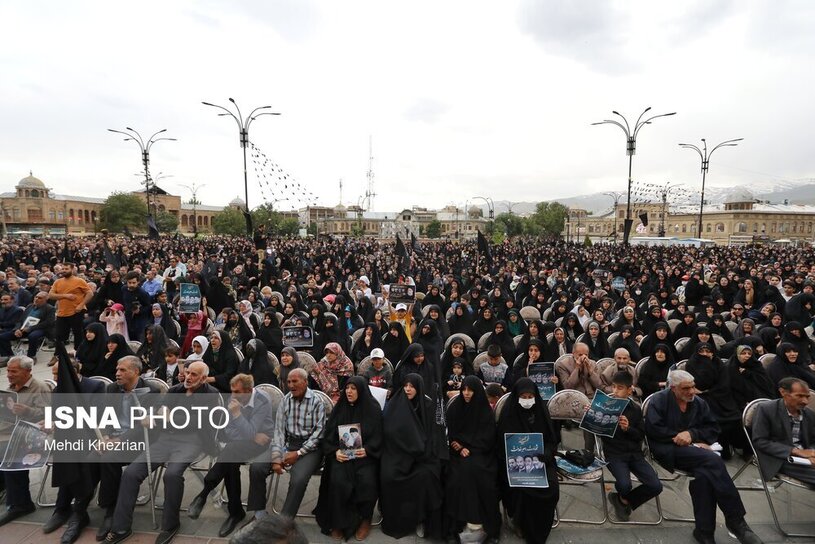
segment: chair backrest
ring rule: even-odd
[[[569,389],[559,391],[548,400],[548,408],[550,416],[554,419],[565,420],[578,420],[582,419],[587,407],[591,405],[591,401],[580,391]]]
[[[672,334],[673,334],[678,326],[681,322],[681,320],[679,319],[669,319],[667,322],[670,330]]]
[[[767,353],[759,357],[759,361],[766,370],[770,364],[774,362],[776,358],[776,354],[771,353]]]
[[[749,402],[745,407],[742,414],[742,425],[748,432],[748,438],[751,434],[750,431],[752,427],[752,422],[757,409],[760,405],[771,401],[771,399],[761,398]]]
[[[516,335],[513,339],[514,344],[516,348],[518,347],[520,343],[523,338],[523,334],[519,334],[521,335]]]
[[[356,330],[352,333],[351,338],[351,350],[353,350],[354,345],[357,343],[364,333],[365,332],[365,328],[364,327]]]
[[[453,402],[460,394],[460,392],[456,392],[453,396],[448,398],[445,404],[445,411],[449,409]]]
[[[242,350],[236,349],[235,348],[236,355],[237,353],[238,362],[240,363],[244,361],[245,356]]]
[[[506,393],[501,397],[500,397],[496,404],[495,409],[495,418],[497,422],[504,407],[507,401],[510,396],[510,393]]]
[[[455,310],[456,309],[451,306],[446,312],[445,315],[445,317],[448,321],[454,314]]]
[[[313,371],[317,364],[317,362],[311,354],[303,351],[298,351],[298,357],[300,362],[300,366],[310,375]]]
[[[683,337],[675,341],[675,348],[677,352],[677,353],[681,353],[687,344],[690,340],[690,338],[688,337]]]
[[[548,343],[552,341],[553,336],[553,332],[551,332],[546,334],[546,342]]]
[[[613,346],[614,342],[615,342],[619,335],[619,332],[614,332],[608,335],[607,339],[609,346]]]
[[[271,401],[272,405],[272,410],[273,414],[276,414],[280,404],[283,399],[285,395],[279,388],[271,384],[264,384],[255,384],[255,389],[265,392],[269,397]]]
[[[453,338],[456,337],[461,338],[464,342],[467,349],[471,350],[475,350],[476,346],[473,340],[468,335],[462,334],[454,334],[447,338],[444,345],[445,351],[452,342]]]
[[[370,367],[373,363],[369,355],[363,359],[359,364],[357,368],[357,375],[363,375]],[[388,368],[393,374],[394,368],[391,362],[386,358],[384,358],[384,367]]]
[[[56,387],[56,385],[57,385],[55,381],[51,379],[44,379],[43,382],[49,389],[49,391],[53,391]]]
[[[641,407],[642,414],[643,420],[645,419],[647,410],[650,404],[650,402],[652,398],[657,393],[653,393],[643,400]]]
[[[214,322],[216,318],[216,315],[214,309],[208,306],[206,309],[206,311],[208,319]]]
[[[717,350],[721,349],[726,343],[725,339],[720,335],[715,333],[711,335]]]
[[[610,365],[615,364],[615,360],[610,357],[606,357],[598,360],[596,363],[597,370],[601,373]]]
[[[486,350],[488,346],[487,347],[487,342],[492,333],[490,332],[486,332],[488,333],[485,333],[480,337],[478,342],[477,349],[480,353]]]
[[[145,383],[154,385],[162,393],[166,393],[169,389],[169,385],[163,380],[159,378],[153,377],[144,377],[142,378]]]
[[[688,361],[687,359],[684,359],[675,364],[674,367],[675,370],[685,370],[686,365]]]
[[[168,345],[176,348],[180,349],[180,347],[178,343],[175,340],[168,338]]]
[[[275,372],[275,374],[279,374],[279,368],[280,364],[278,359],[275,354],[268,350],[267,355],[267,359]]]
[[[636,363],[635,368],[635,372],[636,376],[639,376],[642,368],[647,361],[648,361],[649,357],[644,357]]]
[[[548,321],[551,317],[552,313],[552,308],[548,308],[543,312],[542,316],[542,320],[544,321]]]
[[[571,356],[571,354],[564,354],[557,358],[555,362],[556,366],[556,367],[564,361],[568,360]]]
[[[181,324],[176,320],[175,319],[171,319],[172,324],[176,332],[176,336],[180,338],[182,327],[181,329]]]
[[[533,320],[537,320],[541,319],[541,315],[537,307],[531,306],[523,306],[519,311],[521,318],[528,322]]]
[[[811,338],[812,338],[814,333],[815,333],[815,328],[813,328],[810,324],[808,327],[807,325],[804,329],[807,335]]]
[[[317,390],[312,390],[315,395],[321,400],[324,406],[325,410],[326,420],[333,409],[334,405],[331,399],[328,395],[321,391]]]
[[[133,340],[127,342],[128,345],[131,350],[135,353],[139,350],[142,344],[141,342]]]
[[[477,355],[474,360],[473,363],[474,370],[477,371],[481,364],[487,362],[489,358],[487,352],[482,352]],[[508,364],[502,355],[500,361],[506,364]]]
[[[586,343],[586,340],[588,337],[587,333],[582,333],[575,339],[575,343]]]
[[[725,325],[731,333],[735,333],[736,329],[738,328],[738,324],[734,321],[725,321]]]
[[[105,376],[91,376],[87,379],[95,380],[105,384],[105,385],[109,385],[113,383],[113,381],[109,378]]]
[[[555,325],[558,327],[562,326],[563,316],[559,317],[555,320]]]

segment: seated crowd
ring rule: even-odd
[[[229,536],[252,511],[255,520],[266,516],[273,479],[289,474],[281,514],[296,516],[313,475],[322,467],[315,516],[323,532],[338,540],[367,538],[378,505],[384,534],[398,538],[412,534],[468,542],[497,541],[502,527],[500,503],[513,529],[529,543],[548,540],[559,497],[558,455],[566,448],[561,437],[572,423],[553,419],[537,384],[530,377],[530,365],[551,361],[555,391],[574,390],[591,400],[598,391],[629,401],[611,438],[583,431],[584,448],[602,456],[616,483],[608,499],[619,522],[663,491],[652,460],[666,470],[690,473],[696,542],[713,543],[717,507],[724,513],[727,529],[743,543],[762,542],[745,522],[745,507],[724,463],[735,454],[749,460],[755,448],[764,478],[784,474],[815,487],[815,416],[807,406],[815,379],[815,341],[810,337],[815,305],[815,255],[789,248],[738,253],[732,248],[701,249],[584,247],[521,240],[497,246],[484,267],[475,271],[472,244],[428,243],[408,256],[375,242],[267,240],[257,235],[254,240],[215,238],[204,240],[134,240],[110,250],[108,240],[16,241],[1,247],[6,272],[0,273],[0,362],[18,399],[12,409],[19,419],[40,424],[52,390],[30,373],[44,342],[56,342],[57,356],[52,361],[57,392],[68,368],[84,393],[105,394],[148,390],[160,398],[197,393],[221,394],[230,421],[218,438],[188,431],[162,434],[149,445],[154,455],[164,458],[160,544],[169,543],[179,531],[183,505],[189,518],[198,519],[213,492],[223,484],[228,514],[218,534]],[[59,498],[44,532],[66,526],[60,541],[71,544],[89,523],[88,508],[96,492],[104,515],[96,539],[113,544],[130,537],[140,487],[154,467],[145,453],[134,453],[128,463],[102,458],[52,473]],[[548,487],[517,487],[511,484],[503,438],[507,433],[541,433],[544,453],[529,462],[546,469]],[[27,471],[4,471],[7,508],[0,526],[34,511]],[[184,506],[184,474],[203,453],[213,459],[200,493]],[[288,347],[283,328],[295,325],[309,327],[310,347]],[[196,284],[202,296],[198,309],[181,311],[181,284]],[[741,422],[745,407],[757,399],[771,399],[757,408],[748,439]],[[390,300],[389,285],[412,285],[417,298]],[[241,464],[249,456],[248,506],[242,506]],[[105,440],[120,441],[142,429],[129,429]],[[71,341],[74,350],[63,358],[61,347]],[[622,278],[624,287],[612,289],[613,278]]]

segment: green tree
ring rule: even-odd
[[[537,204],[535,213],[529,219],[536,225],[539,230],[538,234],[545,236],[559,236],[563,230],[568,211],[567,207],[557,202],[541,202]]]
[[[435,219],[428,224],[426,230],[425,228],[425,233],[427,237],[435,239],[441,237],[441,233],[442,225],[440,221]]]
[[[589,236],[587,235],[586,234],[584,241],[584,246],[587,247],[591,247],[593,244]]]
[[[351,236],[356,237],[362,237],[364,234],[364,229],[360,223],[358,222],[354,222],[351,226]]]
[[[113,233],[121,233],[125,227],[142,231],[146,230],[147,205],[138,195],[124,192],[113,192],[105,201],[100,210],[99,229],[104,228]]]
[[[309,234],[315,236],[318,234],[318,230],[316,222],[311,222],[307,228],[308,235]]]
[[[299,234],[300,226],[299,221],[292,218],[288,218],[281,221],[278,226],[278,234],[282,236],[295,236]]]
[[[272,204],[266,203],[257,207],[251,211],[252,218],[255,229],[261,225],[266,225],[266,232],[273,235],[277,234],[282,220],[282,214],[274,210]]]
[[[178,227],[178,218],[173,214],[166,212],[158,212],[155,219],[156,225],[160,233],[162,234],[175,232]]]
[[[513,215],[505,212],[498,215],[495,219],[495,231],[504,233],[508,237],[518,236],[524,233],[524,222],[522,218],[516,215]]]
[[[240,210],[227,206],[219,213],[213,217],[212,222],[213,230],[215,234],[222,234],[240,236],[246,234],[246,223],[243,214]]]

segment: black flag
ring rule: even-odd
[[[159,231],[155,222],[155,218],[151,215],[147,215],[148,237],[151,239],[159,239]]]
[[[128,238],[132,238],[132,234],[127,226],[126,225],[123,227],[123,231],[124,235],[128,237]]]
[[[648,215],[647,213],[643,213],[639,215],[639,217],[643,226],[648,226]]]
[[[107,262],[116,268],[120,268],[121,264],[120,260],[117,255],[114,255],[109,246],[106,238],[104,241],[104,257]]]
[[[477,244],[478,250],[483,256],[488,266],[492,267],[492,258],[488,242],[482,233],[478,229],[477,234]]]
[[[252,218],[250,213],[245,211],[243,213],[245,219],[246,225],[246,231],[248,236],[252,236],[253,232],[254,232]]]
[[[406,249],[398,233],[396,235],[396,239],[395,254],[399,257],[397,267],[397,272],[401,274],[405,264],[405,261],[408,257]]]
[[[633,223],[633,219],[625,219],[624,222],[624,238],[623,242],[626,246],[629,242],[629,238],[631,231],[631,230]]]
[[[411,248],[414,254],[423,255],[423,251],[414,234],[411,232],[410,236],[411,238]]]
[[[75,395],[81,392],[78,378],[71,366],[71,362],[64,344],[60,341],[55,341],[55,356],[57,360],[57,384],[53,391],[54,394],[71,394]],[[82,465],[78,463],[53,463],[52,486],[56,487],[79,484],[84,478],[84,473]],[[55,437],[58,441],[65,432],[55,428]]]

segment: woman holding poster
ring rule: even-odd
[[[460,538],[467,533],[484,532],[488,538],[498,538],[500,531],[500,516],[498,506],[496,447],[496,430],[493,412],[480,379],[473,374],[464,378],[460,393],[451,404],[447,412],[448,435],[450,442],[450,461],[446,489],[446,511],[450,524],[450,533],[461,533]]]
[[[372,514],[378,497],[379,458],[382,452],[383,438],[382,412],[378,403],[371,394],[365,379],[355,375],[348,380],[326,424],[322,447],[325,458],[325,467],[322,475],[316,511],[317,520],[324,534],[330,534],[336,540],[348,538],[354,533],[357,540],[364,540],[370,531]],[[353,438],[349,441],[343,437],[347,434]]]
[[[545,543],[550,533],[559,496],[556,465],[554,456],[560,437],[551,420],[546,404],[541,398],[536,385],[529,378],[523,377],[516,382],[510,395],[504,405],[498,420],[498,433],[500,444],[498,448],[499,472],[501,483],[501,498],[508,516],[527,543]],[[545,468],[547,487],[515,487],[511,485],[508,470],[508,456],[503,445],[506,435],[515,433],[526,433],[543,435],[543,453],[526,463],[526,456],[520,456],[523,463],[534,466],[534,461],[542,461]]]

